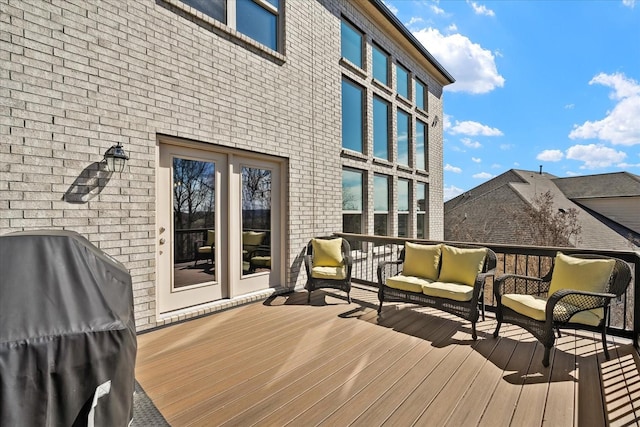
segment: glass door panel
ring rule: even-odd
[[[241,203],[242,209],[242,275],[246,275],[271,270],[271,252],[270,237],[272,233],[271,226],[271,201],[272,174],[271,170],[242,166],[242,199]]]

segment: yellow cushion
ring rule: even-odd
[[[587,259],[572,257],[558,252],[555,259],[555,263],[549,290],[549,295],[560,289],[571,289],[594,292],[605,292],[616,261],[612,259]]]
[[[531,295],[515,294],[506,294],[502,296],[502,304],[516,312],[539,321],[545,321],[545,310],[547,299],[540,297]],[[604,315],[604,310],[600,308],[598,309],[588,310],[579,312],[573,315],[569,321],[572,323],[576,323],[594,326],[598,326]],[[571,305],[560,302],[556,304],[554,312],[557,318],[563,318],[568,311],[573,311]]]
[[[340,237],[335,239],[312,239],[313,262],[313,266],[339,267],[343,265],[342,244],[342,240]]]
[[[212,246],[202,246],[198,248],[198,253],[211,253],[212,248],[210,247]]]
[[[407,276],[414,276],[426,278],[432,280],[437,280],[441,253],[441,244],[435,245],[430,245],[416,244],[409,242],[405,242],[405,256],[403,270],[403,274]]]
[[[215,242],[215,230],[208,230],[207,234],[207,238],[206,245],[213,245]]]
[[[324,279],[341,280],[345,279],[347,275],[345,266],[337,266],[339,267],[331,266],[318,266],[312,267],[311,274],[312,278]]]
[[[439,282],[458,283],[473,286],[477,276],[482,270],[486,254],[486,248],[459,248],[447,245],[442,245],[442,266],[438,280]]]
[[[266,232],[243,231],[242,237],[243,245],[257,246],[261,244],[266,234]]]
[[[431,280],[418,277],[414,276],[408,276],[401,274],[386,279],[386,285],[389,287],[400,290],[419,293],[423,293],[423,287],[432,282]]]
[[[252,265],[262,267],[270,267],[271,265],[271,257],[269,256],[253,256],[250,261]]]
[[[423,287],[423,293],[426,295],[436,297],[445,298],[457,301],[471,301],[473,294],[473,287],[464,284],[440,282],[433,282]]]

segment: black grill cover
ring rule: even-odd
[[[0,237],[0,426],[127,426],[133,414],[134,371],[137,345],[133,309],[132,278],[122,264],[111,258],[77,233],[64,231],[15,232]]]

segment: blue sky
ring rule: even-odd
[[[537,171],[542,164],[543,171],[562,177],[624,171],[640,175],[640,0],[473,1],[385,0],[386,5],[457,81],[446,87],[444,95],[444,179],[445,201],[512,168]]]

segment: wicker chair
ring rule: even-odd
[[[198,261],[202,259],[210,259],[212,265],[214,264],[215,250],[215,230],[207,230],[207,240],[197,240],[194,244],[193,251],[194,263],[194,267],[196,266]]]
[[[593,330],[600,332],[605,356],[609,361],[609,354],[606,341],[606,325],[608,318],[611,299],[623,296],[631,280],[631,270],[627,263],[619,259],[596,255],[576,254],[569,257],[587,260],[615,260],[613,268],[608,278],[603,279],[601,284],[604,292],[570,289],[564,286],[555,291],[552,278],[558,262],[556,257],[549,272],[542,278],[521,275],[509,274],[498,277],[494,283],[494,292],[497,302],[496,314],[497,324],[493,337],[498,336],[501,325],[506,322],[520,326],[536,337],[545,347],[543,366],[548,367],[549,363],[550,351],[555,341],[554,328],[560,336],[560,328]],[[522,314],[522,308],[512,302],[518,299],[525,302],[522,298],[527,298],[535,304],[539,304],[537,311]],[[510,299],[506,300],[512,307],[505,305],[505,296]],[[547,297],[550,287],[553,293]]]
[[[307,277],[307,281],[305,288],[308,292],[308,304],[311,300],[311,292],[317,289],[326,288],[338,289],[347,293],[348,303],[351,303],[350,293],[351,287],[351,280],[353,260],[351,254],[350,246],[347,240],[339,237],[318,237],[310,240],[306,248],[306,254],[304,258]],[[314,261],[314,241],[320,240],[328,241],[326,240],[341,239],[341,245],[340,250],[342,258],[338,263],[325,266]]]
[[[397,260],[380,262],[377,273],[379,285],[378,297],[379,301],[378,315],[382,313],[383,301],[396,301],[414,303],[429,307],[433,307],[455,315],[472,323],[472,339],[477,340],[476,324],[481,314],[484,321],[485,317],[484,290],[486,278],[494,276],[497,260],[496,255],[491,249],[473,245],[456,244],[454,248],[465,249],[485,249],[486,253],[481,271],[477,274],[473,283],[471,296],[469,300],[462,301],[450,298],[427,295],[422,292],[416,292],[387,286],[387,279],[397,274],[404,269],[405,254],[406,248],[402,249]]]

